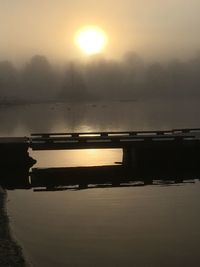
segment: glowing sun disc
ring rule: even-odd
[[[100,53],[104,48],[106,44],[107,39],[105,34],[100,28],[96,27],[85,27],[78,32],[75,38],[75,41],[78,47],[85,53],[89,55],[92,54]]]

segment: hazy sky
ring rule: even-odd
[[[133,50],[145,56],[160,56],[170,55],[174,57],[178,56],[183,57],[184,55],[189,56],[200,50],[200,36],[199,32],[200,22],[200,0],[194,0],[187,1],[183,0],[125,0],[121,1],[111,0],[103,0],[99,1],[89,0],[75,0],[71,1],[63,0],[0,0],[0,60],[5,59],[9,59],[16,62],[27,58],[35,54],[43,54],[53,59],[79,58],[82,56],[80,52],[74,44],[74,35],[77,30],[84,25],[93,24],[103,28],[107,34],[109,41],[107,47],[104,52],[107,57],[119,57],[125,52],[129,50]]]

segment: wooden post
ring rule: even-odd
[[[135,167],[136,165],[136,150],[132,147],[125,147],[127,148],[123,148],[123,155],[122,164],[126,167]]]

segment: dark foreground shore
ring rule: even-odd
[[[4,191],[0,186],[0,266],[3,267],[14,267],[16,266],[23,267],[27,266],[23,257],[21,248],[16,244],[16,242],[12,239],[9,227],[9,220],[6,211],[5,207],[6,197],[6,191]]]

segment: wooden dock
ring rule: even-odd
[[[122,165],[136,169],[153,168],[157,169],[170,168],[175,168],[183,166],[191,169],[199,165],[200,155],[200,128],[194,128],[192,129],[178,129],[158,131],[129,131],[115,132],[65,133],[35,133],[28,137],[20,137],[0,138],[0,164],[1,168],[24,168],[25,165],[29,169],[36,161],[29,156],[28,150],[60,150],[83,149],[109,149],[113,148],[122,149],[123,155]]]
[[[22,188],[27,189],[33,187],[44,187],[52,189],[62,186],[78,186],[83,189],[89,184],[118,186],[125,183],[128,184],[141,181],[145,184],[151,184],[155,181],[161,180],[165,181],[170,180],[176,183],[188,179],[200,179],[200,129],[194,129],[178,129],[163,131],[141,131],[107,132],[77,133],[35,133],[28,137],[20,137],[0,138],[0,165],[1,169],[0,178],[0,184],[6,188],[12,189],[17,188]],[[31,150],[60,150],[83,149],[109,149],[113,148],[122,149],[123,156],[121,165],[105,166],[82,167],[74,168],[70,167],[43,169],[33,168],[30,174],[29,169],[37,162],[28,155]]]
[[[80,133],[41,133],[31,134],[29,141],[30,147],[34,150],[53,150],[72,149],[107,148],[128,148],[132,146],[142,147],[143,146],[161,144],[180,144],[178,143],[187,144],[198,143],[200,139],[200,129],[176,129],[169,131],[138,131],[116,132],[102,132]]]

